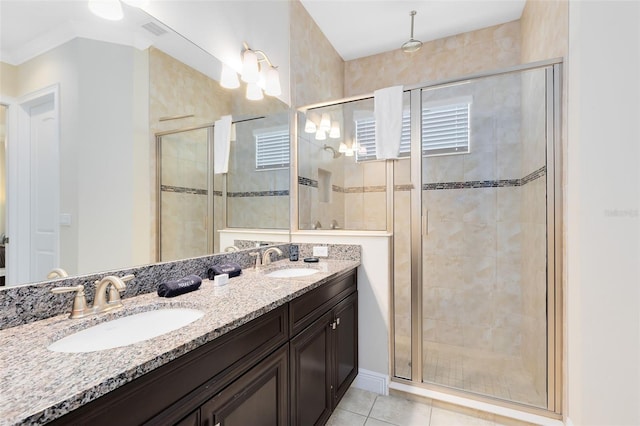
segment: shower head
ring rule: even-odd
[[[342,154],[334,149],[334,148],[330,146],[325,144],[323,147],[323,150],[330,151],[331,151],[334,159],[338,158],[343,155]]]
[[[414,10],[410,12],[411,20],[411,28],[410,39],[401,46],[402,51],[406,53],[412,53],[417,51],[421,48],[423,44],[421,41],[414,39],[414,17],[418,13]]]

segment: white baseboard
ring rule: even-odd
[[[389,376],[369,370],[359,369],[358,374],[353,382],[352,386],[359,389],[365,390],[383,395],[389,395],[389,389],[388,385],[389,381]]]

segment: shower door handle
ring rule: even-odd
[[[429,211],[427,210],[421,217],[421,228],[422,235],[428,235],[428,217]]]

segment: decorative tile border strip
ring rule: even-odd
[[[227,195],[230,198],[257,197],[270,196],[289,196],[289,190],[274,190],[272,191],[262,191],[240,192],[228,192]]]
[[[515,187],[522,186],[539,178],[546,175],[546,166],[544,166],[522,178],[518,179],[489,180],[483,181],[452,182],[432,183],[423,184],[422,190],[464,189],[473,188],[509,187]]]
[[[313,187],[317,188],[318,186],[318,182],[319,181],[308,178],[299,176],[298,179],[298,183],[301,185]]]
[[[409,191],[413,189],[414,188],[413,184],[403,184],[399,185],[395,185],[394,188],[395,191]]]
[[[489,180],[481,181],[426,183],[422,187],[423,190],[438,190],[457,189],[480,188],[505,187],[515,187],[522,186],[539,178],[546,175],[546,166],[543,166],[537,170],[522,178],[516,179]],[[387,187],[383,185],[377,186],[351,187],[341,187],[337,185],[332,185],[333,192],[345,193],[347,194],[377,192],[385,192]],[[318,181],[309,178],[299,177],[298,180],[299,184],[318,188]],[[395,191],[409,191],[414,188],[412,184],[403,184],[399,185],[395,185]]]
[[[367,193],[382,192],[386,192],[386,186],[382,185],[380,186],[375,186],[353,187],[349,187],[343,188],[342,192],[351,194],[354,193]]]
[[[161,185],[161,191],[168,192],[181,193],[199,195],[207,195],[207,190],[205,189],[189,188],[185,187],[181,187],[166,185]]]
[[[213,193],[214,196],[222,197],[222,191],[216,190],[214,190]]]
[[[539,178],[546,175],[546,166],[544,166],[539,169],[533,172],[521,179],[523,185]]]

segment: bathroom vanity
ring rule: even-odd
[[[156,338],[128,346],[96,352],[67,354],[47,351],[47,343],[69,333],[72,328],[81,329],[101,319],[77,320],[55,317],[0,332],[1,340],[14,342],[3,350],[2,358],[23,343],[34,349],[8,371],[10,380],[22,372],[30,371],[11,398],[19,407],[0,404],[0,424],[31,423],[113,425],[145,424],[214,425],[291,425],[324,424],[357,374],[357,261],[327,260],[309,268],[318,268],[318,272],[309,276],[290,278],[269,278],[266,271],[247,271],[224,287],[216,287],[206,279],[200,290],[172,299],[161,299],[152,293],[125,300],[125,308],[118,315],[158,308],[159,304],[200,309],[206,313],[203,318],[181,329]],[[269,270],[292,266],[289,260],[273,263]],[[8,332],[24,336],[21,341],[7,340]]]

